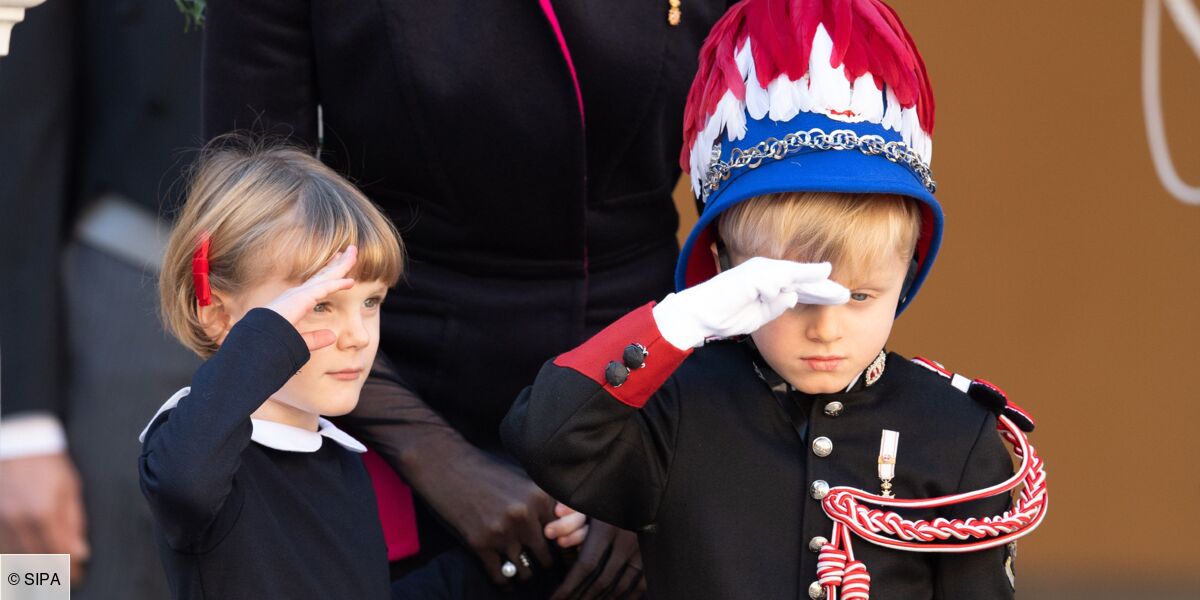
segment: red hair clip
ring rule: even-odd
[[[210,245],[210,235],[204,232],[200,239],[199,247],[193,257],[192,264],[193,282],[198,305],[202,307],[211,305],[211,290],[209,280],[209,270],[208,257]]]

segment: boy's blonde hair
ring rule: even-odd
[[[201,241],[206,235],[210,241],[208,256],[210,286],[213,291],[234,295],[255,283],[277,275],[296,283],[311,277],[337,253],[352,244],[358,246],[358,259],[350,276],[359,281],[383,281],[392,287],[402,275],[404,257],[402,243],[392,223],[356,188],[316,158],[296,148],[232,135],[215,139],[203,151],[192,171],[189,193],[168,242],[159,282],[162,316],[167,329],[189,348],[206,359],[219,347],[205,332],[197,314],[197,297],[193,282],[192,261]]]
[[[732,256],[742,260],[757,256],[806,262],[831,262],[835,271],[851,277],[861,274],[879,259],[893,250],[906,265],[911,260],[920,231],[921,212],[917,201],[899,195],[814,192],[788,192],[760,196],[743,201],[722,214],[718,221],[719,236]]]

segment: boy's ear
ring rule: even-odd
[[[211,296],[211,303],[206,306],[197,306],[197,317],[206,335],[215,342],[218,346],[222,344],[232,325],[232,318],[229,312],[228,305],[223,295],[214,291]]]
[[[899,298],[899,302],[903,303],[908,297],[915,279],[919,266],[917,259],[914,255],[909,264],[906,276],[903,282],[901,292]]]
[[[715,241],[710,244],[710,250],[718,273],[722,272],[722,267],[721,263],[720,254],[716,243]]]
[[[718,239],[710,244],[710,248],[718,273],[731,269],[731,260],[728,251],[720,240]]]

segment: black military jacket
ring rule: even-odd
[[[809,586],[816,578],[817,553],[809,548],[813,538],[831,536],[832,523],[809,488],[816,480],[878,492],[877,458],[883,428],[900,432],[894,491],[899,498],[927,498],[977,489],[1003,481],[1013,473],[1011,460],[998,435],[995,416],[940,376],[895,354],[888,354],[884,374],[869,388],[860,383],[846,393],[807,395],[781,385],[750,344],[733,342],[712,343],[686,357],[657,336],[648,305],[624,318],[577,349],[545,365],[532,386],[523,391],[502,425],[502,437],[536,482],[556,498],[589,515],[639,532],[650,594],[656,598],[809,598]],[[931,554],[891,551],[854,537],[853,549],[870,573],[872,600],[1011,598],[1014,593],[1006,571],[1007,549],[1001,548],[966,554]],[[633,370],[620,388],[605,381],[605,366],[633,341],[649,348],[644,368]],[[951,509],[903,513],[910,518],[989,516],[1006,511],[1010,498],[1002,495]],[[832,441],[832,452],[821,458],[811,447],[818,436]]]

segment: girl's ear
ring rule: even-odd
[[[720,258],[720,252],[717,245],[715,241],[710,244],[710,250],[713,259],[716,266],[717,273],[722,272],[722,262]]]
[[[229,311],[229,305],[224,295],[214,291],[211,296],[212,300],[208,306],[197,306],[197,317],[206,335],[218,345],[221,345],[232,326],[232,318]]]

